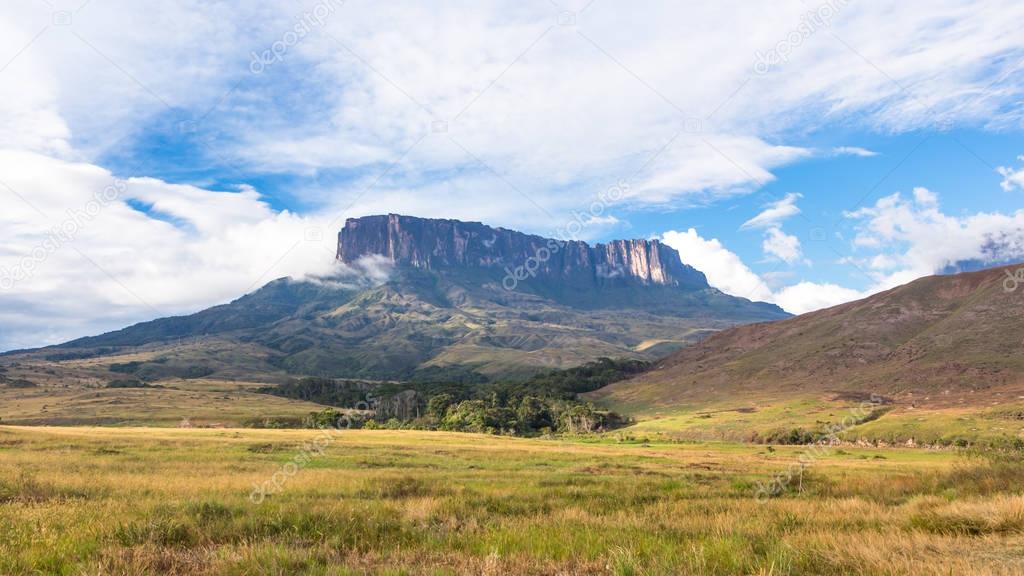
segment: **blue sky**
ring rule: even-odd
[[[592,242],[624,237],[661,238],[726,292],[779,304],[796,313],[834,305],[950,268],[996,264],[1024,257],[1024,144],[1021,102],[1024,41],[1015,26],[1024,16],[1019,2],[938,0],[926,9],[897,2],[799,1],[753,6],[743,2],[618,4],[605,0],[516,2],[372,3],[359,0],[283,0],[253,5],[236,1],[169,0],[156,4],[53,0],[0,7],[0,234],[0,349],[48,344],[161,315],[187,313],[231,299],[277,277],[334,274],[333,237],[346,217],[388,212],[474,220],[554,236],[579,217],[586,222],[578,237]]]

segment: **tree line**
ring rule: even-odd
[[[459,382],[385,383],[319,378],[304,378],[276,386],[261,388],[260,392],[288,398],[309,401],[333,407],[310,415],[299,425],[311,427],[333,426],[344,420],[347,426],[357,425],[366,428],[423,429],[531,436],[555,433],[581,434],[621,427],[625,421],[620,415],[580,400],[578,396],[640,373],[649,368],[649,362],[601,358],[594,362],[570,369],[546,372],[523,381],[481,383]],[[353,419],[350,413],[357,410],[361,417]],[[264,420],[263,425],[284,425]]]

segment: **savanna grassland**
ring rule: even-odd
[[[1024,574],[1024,467],[1015,456],[974,457],[951,450],[847,448],[825,450],[776,497],[759,502],[756,486],[791,468],[806,448],[717,443],[650,443],[611,436],[584,440],[546,440],[431,432],[282,430],[0,427],[0,574],[722,574]]]

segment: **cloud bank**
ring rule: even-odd
[[[387,211],[478,220],[552,235],[616,181],[628,183],[628,191],[593,222],[593,235],[628,228],[631,214],[723,202],[752,192],[775,180],[778,169],[826,155],[870,156],[874,152],[850,145],[818,150],[799,143],[805,134],[843,124],[885,133],[965,127],[998,130],[1021,125],[1018,63],[1024,55],[1024,4],[1008,0],[988,2],[983,10],[967,0],[936,0],[925,10],[904,2],[834,3],[829,18],[809,30],[800,27],[814,6],[797,0],[760,5],[745,2],[621,4],[580,0],[560,2],[339,3],[310,25],[322,2],[169,0],[157,3],[109,0],[70,5],[57,1],[5,3],[0,9],[0,233],[0,262],[10,286],[0,294],[0,348],[45,344],[121,326],[129,321],[192,310],[227,300],[276,276],[329,274],[335,231],[346,217]],[[925,199],[900,196],[849,217],[861,223],[856,256],[884,284],[960,258],[989,258],[984,246],[1014,246],[1019,215],[947,216]],[[814,306],[854,296],[840,286],[771,288],[720,243],[687,230],[664,235],[694,250],[697,265],[729,292],[782,302],[815,296]],[[795,267],[807,261],[798,236],[784,230],[782,221],[799,213],[794,196],[746,223],[763,235],[764,257]],[[1020,169],[1003,167],[1004,190],[1021,189]],[[759,54],[781,54],[786,54],[759,68]],[[886,241],[898,243],[905,252],[883,250]],[[302,21],[308,31],[289,36]]]

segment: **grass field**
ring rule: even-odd
[[[257,384],[202,380],[167,380],[160,383],[161,387],[133,389],[37,387],[25,390],[17,390],[0,387],[0,404],[3,408],[3,422],[20,425],[95,425],[176,426],[186,419],[194,426],[219,426],[238,427],[249,421],[263,417],[280,418],[300,418],[325,407],[313,403],[283,399],[253,392]]]
[[[836,399],[834,394],[781,396],[748,394],[732,400],[685,404],[661,410],[653,409],[637,416],[637,424],[628,429],[632,435],[656,438],[698,441],[762,441],[774,433],[795,429],[818,431],[832,424],[839,424],[861,407],[861,401]],[[1012,446],[1024,443],[1024,403],[1017,395],[986,406],[939,406],[917,407],[905,405],[879,405],[876,417],[845,427],[838,437],[847,442],[874,442],[897,445],[978,446]],[[626,408],[611,403],[609,407],[629,413]]]
[[[797,463],[802,448],[713,443],[647,444],[598,439],[588,441],[534,440],[427,432],[0,427],[0,574],[711,574],[1024,574],[1024,468],[1019,463],[963,457],[952,451],[847,448],[822,452],[777,498],[759,501],[756,487]]]

